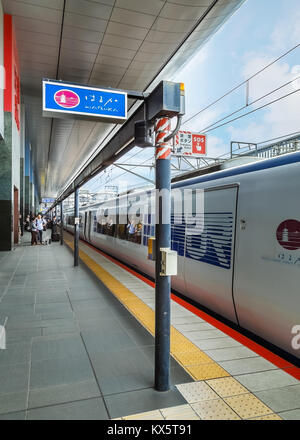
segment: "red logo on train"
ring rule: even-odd
[[[70,90],[64,89],[65,90],[60,90],[55,93],[54,98],[55,102],[60,106],[64,108],[73,108],[79,105],[80,101],[80,99],[78,95],[74,92]]]
[[[284,248],[290,250],[295,250],[300,249],[300,221],[290,219],[284,221],[278,226],[276,234],[277,239],[280,245]]]

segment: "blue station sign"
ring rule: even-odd
[[[104,122],[123,123],[127,118],[127,93],[125,92],[107,89],[103,89],[84,85],[79,85],[50,80],[43,80],[43,115],[52,117],[63,118],[83,119],[96,120]]]

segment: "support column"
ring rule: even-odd
[[[75,191],[74,196],[74,215],[75,219],[74,230],[74,266],[78,266],[79,264],[79,225],[76,221],[79,217],[79,190],[78,187]]]
[[[23,237],[24,231],[24,220],[25,222],[24,213],[24,159],[22,156],[20,159],[20,213],[21,219],[20,217],[21,234]]]
[[[170,297],[170,276],[161,276],[161,255],[160,248],[171,248],[171,230],[170,226],[171,212],[171,171],[170,167],[171,151],[169,144],[161,141],[170,133],[170,122],[169,118],[160,118],[155,125],[156,138],[155,142],[156,148],[156,247],[155,278],[155,389],[158,391],[167,391],[170,387]]]
[[[0,251],[8,251],[12,249],[13,245],[13,239],[12,235],[13,229],[13,204],[12,199],[13,195],[12,180],[12,116],[10,112],[4,112],[4,139],[0,139]]]
[[[63,201],[61,201],[60,204],[60,214],[61,212],[60,217],[60,244],[63,245]]]

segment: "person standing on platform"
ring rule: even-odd
[[[38,238],[40,242],[40,244],[43,244],[43,231],[44,223],[41,215],[39,214],[36,221],[38,233]]]
[[[31,245],[37,245],[38,232],[37,225],[37,219],[36,217],[32,217],[31,222],[30,228],[31,232]]]

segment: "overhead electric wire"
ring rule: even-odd
[[[232,119],[224,123],[212,128],[208,129],[205,129],[201,132],[204,134],[233,122],[246,116],[255,112],[268,106],[296,93],[300,91],[300,88],[292,92],[281,97],[276,99],[276,100],[271,101],[266,104],[251,111]],[[226,116],[223,120],[228,118],[228,116]]]
[[[229,114],[219,120],[208,126],[204,129],[200,130],[200,132],[201,132],[210,128],[228,118],[233,115],[238,113],[244,109],[253,105],[254,104],[276,92],[281,89],[292,83],[298,79],[300,79],[300,76],[299,76],[294,79],[282,85],[277,88],[272,90],[272,91],[267,93],[261,97],[249,103]]]
[[[300,47],[300,43],[298,43],[298,44],[267,65],[245,80],[227,92],[216,100],[211,103],[193,115],[187,119],[182,123],[182,126],[197,116],[217,103],[229,95],[242,86],[270,67],[281,59],[283,58],[299,47]]]
[[[275,141],[283,138],[288,138],[286,139],[287,141],[290,137],[291,136],[296,135],[294,136],[299,135],[300,135],[300,131],[295,132],[291,133],[285,135],[270,139],[268,139],[268,140],[257,143],[257,145],[259,145],[269,142]]]
[[[130,156],[128,159],[129,160],[144,152],[144,150],[142,149],[139,151],[138,151]],[[113,181],[118,178],[122,176],[128,172],[124,172],[120,174],[119,174],[111,179],[109,180],[112,181]],[[98,183],[96,180],[89,189],[88,187],[89,191],[90,190],[94,188]],[[146,159],[139,165],[142,165],[148,161],[152,157],[150,157]],[[107,182],[103,183],[99,185],[104,186]],[[131,168],[134,169],[137,167],[135,166]],[[101,178],[99,174],[98,176],[100,178]],[[102,172],[101,175],[103,176]]]

